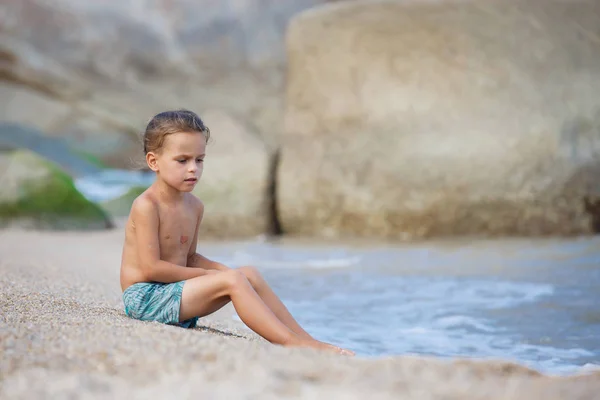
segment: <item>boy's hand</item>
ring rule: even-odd
[[[206,275],[210,275],[217,274],[223,271],[215,270],[210,270],[204,269],[204,270],[206,274]]]
[[[197,253],[195,253],[189,257],[187,263],[187,267],[197,268],[201,268],[210,271],[214,270],[218,272],[221,271],[225,271],[231,269],[226,266],[220,263],[212,261],[201,255]]]

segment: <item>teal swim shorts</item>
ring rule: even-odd
[[[181,322],[180,323],[179,318],[182,291],[185,281],[171,283],[137,283],[132,285],[125,290],[123,294],[123,300],[125,307],[125,312],[129,317],[145,321],[155,321],[171,325],[176,325],[185,328],[192,328],[196,327],[198,316]]]

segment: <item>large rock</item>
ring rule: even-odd
[[[255,132],[249,131],[238,121],[218,110],[208,110],[202,117],[211,131],[211,138],[207,147],[203,176],[193,192],[204,202],[205,211],[199,237],[211,236],[216,237],[245,237],[263,234],[271,230],[272,219],[269,188],[272,177],[269,167],[270,162],[268,150]]]
[[[56,165],[27,150],[18,150],[6,153],[0,153],[0,216],[0,227],[13,226],[29,229],[80,230],[94,230],[111,228],[113,224],[103,211],[95,204],[89,201],[76,189],[70,176]]]
[[[285,123],[285,134],[277,183],[279,217],[285,233],[328,236],[361,235],[414,238],[450,235],[512,235],[577,234],[591,232],[592,224],[583,199],[600,195],[600,0],[534,0],[504,1],[475,0],[455,2],[345,2],[309,10],[292,19],[287,38],[289,63]]]
[[[149,118],[159,111],[180,107],[190,108],[201,113],[207,108],[220,108],[260,135],[271,149],[276,148],[276,135],[281,131],[282,89],[285,60],[283,34],[290,15],[326,0],[301,0],[290,2],[253,0],[241,2],[234,0],[216,2],[191,0],[144,2],[133,0],[84,1],[78,0],[3,0],[0,15],[0,98],[4,106],[0,109],[0,120],[32,125],[48,134],[67,138],[73,147],[99,157],[110,166],[133,167],[143,157],[139,136]]]

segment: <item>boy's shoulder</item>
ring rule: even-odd
[[[142,215],[146,216],[153,215],[159,215],[160,202],[149,189],[139,195],[132,203],[130,214],[135,217],[135,215]],[[197,215],[202,216],[204,212],[204,205],[201,199],[190,193],[185,196],[185,202]]]
[[[139,226],[156,226],[159,222],[158,206],[152,197],[148,195],[148,191],[145,191],[133,200],[130,211],[128,220],[132,229],[137,230]]]
[[[145,191],[135,198],[132,203],[131,210],[131,214],[145,213],[154,212],[158,210],[158,204],[157,200],[153,197],[149,191]]]
[[[186,197],[189,203],[194,209],[198,213],[202,214],[204,210],[204,205],[202,201],[195,195],[191,193],[187,193]]]

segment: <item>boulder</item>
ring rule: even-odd
[[[27,229],[82,230],[95,230],[111,228],[113,224],[103,211],[95,204],[89,201],[75,188],[72,178],[55,164],[28,150],[19,150],[15,151],[0,153],[0,201],[0,227],[15,226]]]
[[[599,0],[477,0],[438,2],[351,1],[318,7],[293,17],[286,37],[288,61],[284,136],[277,179],[277,204],[282,231],[292,234],[324,236],[371,236],[408,239],[461,235],[583,235],[594,231],[590,210],[600,194],[600,6]]]
[[[143,2],[132,0],[83,1],[77,0],[3,0],[0,16],[0,97],[4,105],[0,111],[0,120],[31,125],[48,135],[64,137],[74,149],[92,154],[111,167],[128,168],[136,165],[143,157],[139,136],[150,116],[166,109],[185,107],[201,113],[208,108],[220,108],[229,113],[251,130],[256,131],[272,151],[276,146],[277,136],[281,129],[283,74],[285,62],[283,36],[288,19],[299,11],[323,2],[318,0],[301,0],[290,2],[253,0],[242,2],[231,0],[217,2],[190,0]]]
[[[207,146],[203,174],[193,193],[204,202],[205,210],[199,237],[247,237],[268,233],[271,228],[271,212],[269,200],[270,182],[272,178],[270,167],[270,156],[268,150],[256,132],[248,131],[243,124],[220,110],[207,110],[203,115],[203,120],[211,131],[211,138]]]

